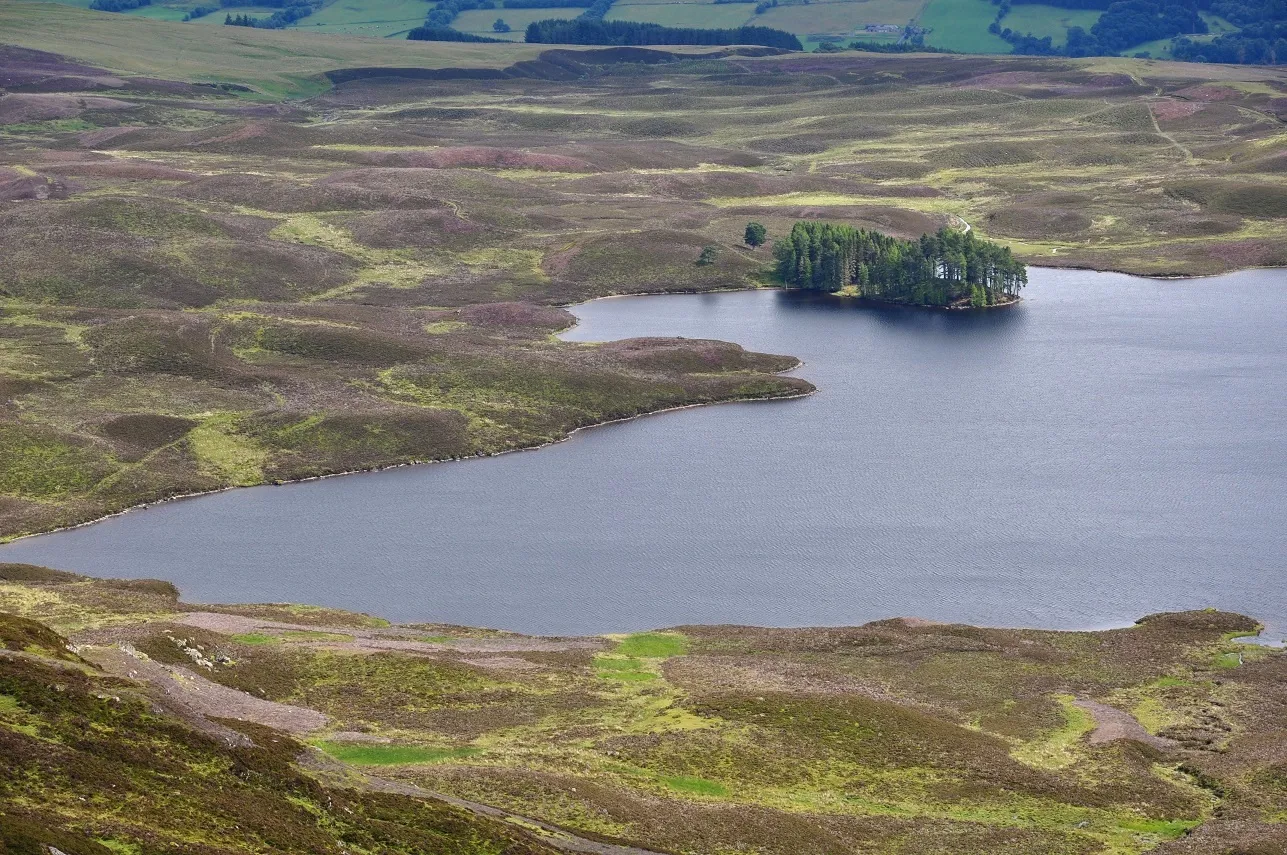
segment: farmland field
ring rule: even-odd
[[[610,9],[606,19],[611,21],[622,20],[656,23],[665,26],[707,28],[731,28],[750,23],[761,24],[760,17],[753,14],[754,5],[746,3],[715,4],[708,2],[651,2],[644,0],[640,2],[617,3]]]
[[[1032,35],[1039,38],[1050,36],[1054,45],[1063,45],[1067,39],[1067,30],[1071,27],[1083,27],[1088,33],[1101,14],[1099,10],[1075,10],[1037,4],[1023,4],[1012,7],[1010,13],[1002,20],[1002,26],[1007,27],[1018,33]]]
[[[321,91],[326,85],[316,77],[326,70],[348,66],[499,67],[538,56],[544,46],[517,45],[500,49],[478,44],[427,44],[394,39],[338,38],[323,34],[298,31],[217,27],[213,30],[107,13],[91,13],[61,4],[0,2],[0,31],[10,43],[57,52],[75,51],[78,58],[117,71],[198,82],[226,82],[251,85],[271,97]],[[95,38],[80,40],[73,35],[91,21]]]
[[[857,38],[865,41],[886,42],[899,40],[899,33],[867,33],[862,30],[868,24],[903,26],[913,21],[932,30],[925,44],[962,53],[1009,54],[1012,45],[986,31],[998,8],[988,0],[787,0],[757,16],[754,3],[715,3],[710,0],[617,0],[608,11],[607,20],[648,22],[673,27],[728,28],[751,25],[781,29],[796,34],[810,51],[824,42]],[[302,33],[400,39],[409,29],[420,25],[436,0],[322,0],[314,13],[285,29]],[[464,11],[455,18],[453,27],[467,33],[522,42],[526,26],[535,20],[578,17],[584,8],[504,9],[498,0],[496,8]],[[1064,44],[1068,27],[1090,29],[1101,14],[1095,10],[1074,10],[1037,4],[1015,5],[1001,24],[1017,33],[1051,37],[1056,46]],[[162,0],[151,5],[117,14],[113,17],[179,22],[204,0]],[[222,27],[228,11],[264,18],[276,10],[265,6],[236,6],[185,23]],[[1127,53],[1148,52],[1155,58],[1169,57],[1170,39],[1162,39],[1130,49]],[[1236,30],[1235,26],[1209,13],[1202,13],[1214,34]],[[86,9],[92,0],[38,0]],[[498,17],[510,25],[510,33],[495,33],[491,27]],[[34,0],[10,0],[10,5],[28,3]],[[1198,42],[1212,36],[1196,36]]]
[[[965,53],[990,53],[999,54],[1010,53],[1011,47],[1008,42],[988,32],[988,26],[995,19],[997,8],[987,0],[928,0],[918,18],[918,25],[933,30],[925,39],[927,45]]]
[[[501,38],[522,42],[527,25],[534,21],[556,18],[572,19],[584,12],[584,8],[568,7],[564,8],[530,9],[511,9],[471,10],[460,13],[453,23],[454,27],[462,31],[490,37]],[[510,33],[495,33],[492,25],[499,17],[512,27]]]
[[[783,29],[797,34],[828,33],[848,35],[868,24],[906,25],[919,12],[924,0],[861,0],[861,2],[814,2],[807,5],[781,5],[755,17],[757,24]]]
[[[428,5],[424,0],[330,0],[310,16],[298,22],[296,28],[305,31],[311,31],[381,37],[408,30],[423,23]],[[218,12],[212,17],[220,17]]]

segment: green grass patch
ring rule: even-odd
[[[300,20],[292,28],[305,31],[380,37],[387,37],[422,24],[426,13],[426,5],[423,0],[329,0],[310,16]]]
[[[112,461],[91,448],[76,444],[74,440],[51,429],[11,423],[0,424],[0,493],[48,499],[63,497],[87,490],[115,468]]]
[[[649,671],[638,658],[616,658],[608,656],[595,656],[594,663],[596,672],[600,677],[630,682],[642,682],[655,680],[658,676],[655,672]]]
[[[331,756],[343,762],[360,766],[372,766],[435,763],[472,757],[482,753],[481,749],[469,747],[435,747],[374,743],[349,743],[326,741],[316,744],[319,748]]]
[[[728,788],[722,784],[699,777],[682,775],[675,775],[671,776],[661,776],[660,779],[668,788],[682,793],[698,795],[719,797],[728,795]]]
[[[1230,669],[1240,667],[1243,663],[1242,655],[1237,652],[1224,652],[1217,655],[1213,663],[1214,667],[1224,669]]]
[[[638,3],[630,5],[615,5],[606,16],[606,20],[613,21],[617,20],[655,23],[665,26],[707,28],[734,28],[749,24],[760,24],[753,14],[754,5],[735,3],[718,4],[678,3]]]
[[[664,658],[683,655],[688,651],[688,641],[682,634],[665,632],[644,632],[629,635],[619,643],[614,652],[622,656],[648,658]]]
[[[446,334],[468,328],[468,324],[460,321],[440,321],[424,325],[424,330],[430,334],[437,335]]]
[[[143,851],[140,846],[134,844],[112,839],[99,839],[98,842],[103,846],[115,853],[119,853],[119,855],[139,855]]]
[[[594,660],[595,672],[602,678],[631,682],[646,682],[656,679],[660,676],[645,660],[656,660],[686,654],[688,646],[687,639],[682,634],[670,632],[643,632],[627,636],[620,641],[612,653],[597,655]]]
[[[82,119],[73,118],[71,119],[58,119],[39,122],[14,124],[4,126],[3,131],[8,134],[45,133],[66,133],[86,131],[96,129],[96,125]]]
[[[504,8],[469,10],[460,13],[452,23],[453,28],[463,31],[485,36],[522,42],[526,28],[531,22],[548,19],[573,19],[583,12],[585,8],[572,8],[521,9],[510,9]],[[509,33],[496,33],[493,29],[493,24],[498,18],[504,20],[512,29]]]
[[[1163,688],[1189,686],[1195,685],[1191,681],[1184,678],[1171,676],[1167,676],[1160,678],[1153,682],[1153,687]]]
[[[233,635],[232,639],[239,643],[249,645],[264,645],[278,642],[278,637],[260,633],[245,633]]]
[[[922,0],[816,0],[808,3],[782,3],[760,15],[751,15],[746,24],[778,28],[803,36],[810,34],[825,34],[847,38],[856,36],[866,41],[878,36],[861,31],[868,24],[885,24],[903,26],[916,16],[924,4]],[[733,8],[739,8],[748,13],[754,12],[752,6],[734,3]],[[727,8],[715,5],[714,9]]]
[[[355,640],[353,636],[340,633],[306,630],[293,630],[275,634],[253,633],[239,634],[231,637],[237,642],[250,645],[262,645],[278,643],[301,642],[347,642]]]
[[[1176,839],[1182,836],[1189,830],[1201,824],[1201,820],[1175,820],[1142,818],[1137,820],[1125,820],[1120,823],[1120,827],[1131,831],[1153,835],[1166,840]]]
[[[269,455],[253,440],[235,433],[235,417],[215,416],[188,433],[187,441],[192,452],[199,459],[201,468],[210,474],[218,476],[227,483],[236,486],[246,486],[263,482],[263,466]]]
[[[1043,738],[1029,743],[1012,752],[1013,758],[1028,765],[1040,768],[1055,769],[1067,767],[1076,762],[1075,746],[1082,737],[1094,729],[1095,724],[1092,714],[1075,705],[1072,695],[1059,695],[1055,699],[1059,704],[1064,720],[1063,726],[1046,734]]]

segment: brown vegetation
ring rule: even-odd
[[[1272,852],[1281,844],[1284,682],[1282,654],[1229,640],[1256,627],[1248,618],[1212,611],[1150,616],[1131,628],[1096,633],[990,629],[899,619],[846,628],[695,627],[609,639],[543,639],[441,626],[390,626],[364,615],[281,605],[191,609],[165,583],[102,581],[26,565],[0,565],[0,610],[39,617],[55,630],[19,616],[0,617],[0,664],[0,739],[6,752],[48,796],[40,810],[25,804],[16,814],[37,826],[119,841],[176,844],[176,828],[223,852],[223,810],[250,836],[289,826],[296,814],[275,800],[264,813],[219,799],[214,810],[193,815],[186,797],[221,785],[219,766],[196,763],[215,744],[236,752],[251,769],[256,751],[276,750],[280,766],[315,789],[284,789],[329,810],[317,787],[362,785],[362,770],[380,769],[369,785],[414,800],[444,794],[471,810],[531,818],[650,851],[817,853],[852,851],[935,853],[1178,853]],[[147,741],[172,785],[130,794],[140,809],[106,814],[93,807],[104,787],[97,773],[59,779],[62,770],[127,768],[138,782],[153,774],[141,755],[123,756],[113,739],[131,737],[135,724],[120,715],[138,698],[158,705]],[[110,729],[34,760],[27,736],[63,726],[40,699],[54,666],[72,671],[58,681],[71,699],[97,692],[95,712],[72,706],[91,721],[113,709]],[[154,744],[157,732],[181,738],[188,770],[164,765],[177,755]],[[314,743],[357,769],[323,759],[285,735],[310,730]],[[0,781],[0,808],[13,809],[16,795]],[[346,821],[373,828],[362,813]]]
[[[1240,87],[1194,80],[1183,67],[1140,64],[1131,74],[1060,60],[940,57],[683,55],[642,49],[555,51],[480,83],[476,75],[367,68],[331,75],[337,86],[307,102],[248,103],[243,90],[120,76],[51,54],[6,47],[0,63],[0,301],[0,538],[47,528],[168,496],[235,485],[492,452],[553,441],[576,427],[680,404],[804,393],[807,383],[771,376],[794,363],[711,343],[650,340],[595,348],[549,340],[571,317],[551,306],[606,294],[750,287],[765,280],[768,255],[740,245],[746,220],[763,222],[773,238],[799,219],[839,220],[901,236],[915,236],[961,219],[1041,262],[1173,273],[1284,263],[1281,223],[1287,222],[1273,78]],[[715,264],[695,263],[713,245]]]

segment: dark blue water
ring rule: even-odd
[[[545,633],[595,633],[688,623],[847,624],[902,614],[991,625],[1083,628],[1119,625],[1155,611],[1211,606],[1253,614],[1282,636],[1287,623],[1287,271],[1254,271],[1205,280],[1161,282],[1110,274],[1036,270],[1023,306],[986,315],[867,309],[773,292],[611,299],[577,307],[582,323],[569,337],[580,341],[655,334],[720,338],[806,360],[799,372],[821,389],[810,399],[692,409],[586,431],[555,447],[503,457],[231,492],[167,505],[0,548],[0,561],[27,561],[102,575],[170,578],[195,601],[300,601],[368,611],[400,620],[442,621]]]

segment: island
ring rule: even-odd
[[[1018,292],[1027,282],[1026,266],[1014,257],[1008,247],[975,237],[971,230],[959,231],[945,227],[912,241],[870,230],[818,221],[797,221],[788,236],[773,246],[777,274],[788,287],[840,294],[883,302],[947,308],[983,308],[1013,304],[1019,300]]]

